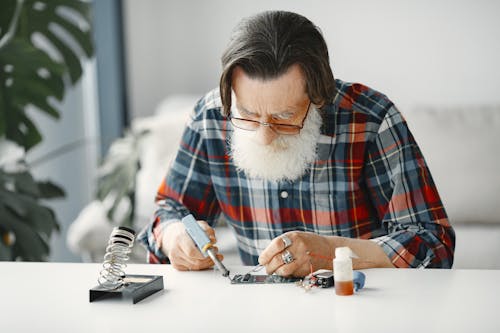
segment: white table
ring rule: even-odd
[[[89,303],[89,288],[95,287],[101,264],[39,263],[14,263],[2,262],[0,266],[0,332],[7,332],[171,332],[357,332],[500,332],[500,270],[421,270],[373,269],[364,271],[367,278],[365,289],[350,297],[335,296],[334,289],[314,289],[308,293],[293,284],[275,285],[234,285],[214,271],[192,272],[177,272],[169,265],[128,265],[127,274],[164,275],[165,290],[153,295],[134,305],[130,301],[111,299]],[[229,267],[233,274],[247,272],[248,267]]]

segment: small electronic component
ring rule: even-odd
[[[313,277],[314,275],[316,279],[315,285],[316,285],[322,288],[328,288],[333,286],[334,285],[334,281],[333,272],[331,271],[319,271],[315,273],[313,273]]]
[[[283,277],[278,275],[253,275],[248,273],[246,274],[236,274],[231,280],[231,284],[265,284],[288,283],[294,283],[301,280],[300,278],[287,277]]]
[[[310,274],[303,279],[296,283],[298,286],[303,288],[307,291],[314,287],[328,288],[335,286],[334,275],[332,271],[328,270],[319,270]],[[353,287],[355,292],[356,292],[363,288],[365,283],[365,274],[358,271],[353,271]]]

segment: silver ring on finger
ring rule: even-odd
[[[285,264],[289,264],[294,261],[294,257],[293,256],[290,252],[291,251],[285,250],[282,254],[281,256],[284,263]]]
[[[289,248],[287,247],[291,246],[292,242],[288,236],[284,235],[282,235],[281,238],[282,242],[283,240],[284,245],[284,249]]]

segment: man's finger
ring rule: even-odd
[[[209,258],[206,258],[202,260],[193,260],[193,261],[189,263],[192,268],[192,270],[202,270],[210,268],[214,266],[214,265],[213,261]]]
[[[210,240],[212,243],[216,243],[216,238],[214,229],[211,227],[209,225],[206,221],[200,220],[197,221],[201,227],[205,232],[210,239]]]
[[[285,244],[282,239],[281,236],[277,236],[279,237],[274,238],[268,246],[261,254],[258,259],[259,263],[259,264],[264,265],[268,264],[270,260],[285,249]]]
[[[294,261],[288,264],[285,264],[277,268],[274,273],[276,273],[278,275],[286,277],[294,276],[296,275],[295,272],[301,267],[295,259]]]
[[[281,253],[278,253],[278,254],[271,258],[271,260],[265,265],[266,271],[266,273],[270,275],[274,273],[277,269],[285,264],[281,256]]]
[[[199,260],[203,259],[204,257],[203,255],[197,247],[192,239],[186,234],[186,235],[182,240],[179,245],[181,250],[187,258],[189,258]]]

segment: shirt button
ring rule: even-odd
[[[280,198],[286,199],[288,197],[288,193],[286,191],[282,191],[280,195],[282,197]]]

